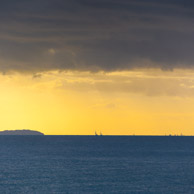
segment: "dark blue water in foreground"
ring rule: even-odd
[[[90,136],[0,136],[0,193],[38,193],[42,194],[53,193],[143,193],[171,193],[194,193],[194,137],[135,137],[104,136],[100,137]]]

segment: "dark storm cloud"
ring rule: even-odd
[[[194,47],[194,5],[193,1],[187,0],[184,1],[180,0],[115,0],[75,0],[68,1],[60,0],[43,0],[39,1],[19,0],[7,0],[1,1],[0,10],[0,70],[5,72],[9,70],[26,71],[40,71],[56,69],[63,70],[67,69],[78,70],[89,70],[93,71],[100,70],[110,71],[115,70],[124,70],[139,67],[159,67],[162,69],[172,69],[177,67],[186,68],[194,67],[194,57],[193,53]]]

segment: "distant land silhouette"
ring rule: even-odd
[[[8,130],[0,131],[0,135],[44,135],[44,134],[38,131],[31,130],[27,129],[22,129],[24,130]]]

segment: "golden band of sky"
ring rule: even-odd
[[[0,88],[1,92],[0,99],[0,130],[21,129],[27,129],[38,130],[49,135],[92,135],[96,131],[108,135],[156,135],[175,134],[194,135],[194,70],[189,69],[185,70],[177,69],[173,71],[164,71],[157,69],[137,69],[139,70],[104,73],[106,72],[100,72],[96,73],[72,71],[65,72],[51,71],[33,75],[14,73],[4,75],[0,75]]]

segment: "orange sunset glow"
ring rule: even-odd
[[[193,113],[194,105],[194,71],[184,70],[164,71],[157,69],[139,69],[131,71],[100,72],[96,73],[72,71],[63,72],[51,71],[32,75],[28,74],[12,73],[0,76],[0,88],[1,92],[0,101],[0,115],[1,113],[0,123],[1,129],[5,130],[26,128],[37,129],[49,135],[93,135],[95,131],[101,132],[105,135],[154,135],[177,134],[193,135],[194,119],[193,121],[194,111]]]

